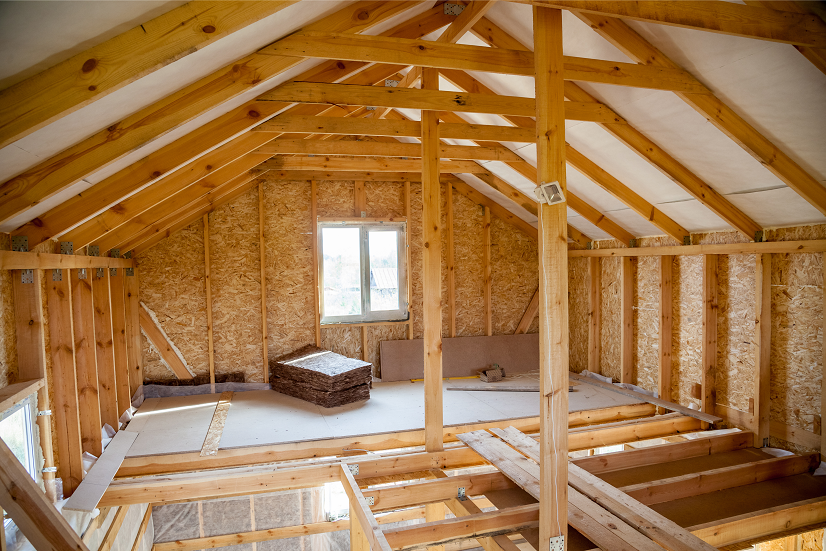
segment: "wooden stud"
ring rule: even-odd
[[[110,269],[110,294],[111,316],[113,336],[113,346],[118,413],[119,416],[131,406],[130,378],[128,357],[124,276],[124,269]]]
[[[540,440],[541,444],[540,483],[539,549],[548,549],[552,537],[567,536],[568,515],[567,510],[568,434],[566,421],[568,410],[568,305],[567,204],[552,205],[542,204],[539,209],[539,311],[541,404],[540,409]],[[563,87],[562,16],[561,11],[533,7],[535,62],[537,148],[538,156],[536,174],[537,183],[558,182],[566,196],[564,96]]]
[[[407,220],[406,234],[406,266],[408,267],[407,288],[408,314],[407,335],[408,339],[413,339],[413,317],[414,311],[412,305],[412,282],[413,276],[412,271],[410,242],[411,240],[411,229],[410,222],[412,218],[410,182],[406,180],[404,182],[404,194],[405,216]]]
[[[317,204],[317,184],[316,180],[311,180],[311,213],[312,235],[312,253],[313,267],[314,289],[315,298],[314,302],[315,310],[315,340],[317,348],[321,346],[320,307],[321,293],[319,275],[320,263],[318,247],[319,242],[318,227]]]
[[[203,215],[203,235],[204,249],[205,267],[204,278],[205,282],[206,302],[207,326],[208,348],[209,369],[210,383],[215,384],[214,348],[213,331],[212,301],[211,284],[210,240],[209,223],[209,214]]]
[[[265,222],[264,183],[260,181],[258,185],[259,229],[260,274],[261,298],[262,334],[262,351],[263,373],[263,382],[267,383],[269,379],[268,340],[267,317],[267,295],[266,272],[266,245],[264,232]]]
[[[132,546],[131,551],[139,551],[144,536],[148,527],[148,524],[152,517],[152,513],[153,505],[148,503],[147,509],[142,519],[135,537],[135,540]]]
[[[822,383],[821,394],[821,458],[826,461],[826,430],[822,429],[823,424],[824,412],[826,412],[826,383]],[[821,258],[823,267],[824,295],[822,306],[824,319],[823,324],[826,329],[826,254],[821,256]],[[822,373],[826,376],[826,346],[824,346],[822,360]],[[826,377],[822,380],[826,381]],[[754,413],[757,414],[757,409]]]
[[[446,187],[447,199],[446,203],[447,207],[447,272],[448,288],[449,336],[452,338],[456,337],[456,299],[455,276],[455,255],[454,232],[454,210],[453,187],[449,182]]]
[[[601,266],[599,258],[591,258],[589,261],[590,291],[589,296],[589,303],[590,307],[589,318],[588,370],[593,373],[601,373],[600,359],[601,349],[601,291],[602,287],[601,282]]]
[[[717,350],[718,276],[718,255],[703,255],[703,283],[702,350],[702,388],[701,411],[714,414],[716,402],[716,386],[715,382],[716,374]]]
[[[771,348],[771,275],[772,259],[771,254],[757,254],[756,258],[755,275],[755,366],[756,366],[754,388],[752,432],[754,432],[754,447],[758,448],[768,446],[768,439],[770,435],[770,414]]]
[[[491,212],[489,207],[485,206],[484,209],[483,234],[483,267],[484,279],[483,283],[484,287],[485,323],[486,336],[493,336],[492,299],[492,280],[491,257]]]
[[[127,350],[130,393],[133,395],[143,383],[142,344],[141,340],[139,287],[138,272],[135,268],[124,274],[124,294],[125,306]]]
[[[515,334],[523,334],[527,332],[536,317],[538,313],[539,297],[539,290],[537,288],[530,301],[514,333]]]
[[[98,551],[110,551],[112,548],[129,511],[129,506],[122,506],[117,509],[114,515],[111,523],[98,548]]]
[[[354,216],[357,218],[362,217],[366,217],[366,198],[364,181],[360,180],[354,180]]]
[[[361,329],[361,353],[362,361],[368,362],[367,339],[367,326],[362,324]]]
[[[80,414],[80,422],[83,450],[97,457],[101,455],[101,419],[95,346],[94,313],[92,293],[93,269],[71,270],[73,321],[75,361],[78,385],[78,403]]]
[[[92,288],[93,295],[95,347],[101,422],[108,424],[116,430],[119,429],[119,410],[117,400],[117,385],[115,365],[113,332],[111,315],[110,282],[109,270],[103,268],[87,270],[87,277],[93,278],[94,282]]]
[[[349,500],[351,508],[351,530],[358,524],[367,542],[369,549],[376,551],[390,551],[390,548],[371,511],[348,466],[343,463],[339,463],[339,473],[340,480]]]
[[[139,309],[140,319],[140,328],[150,342],[156,348],[164,363],[174,374],[179,379],[192,379],[193,377],[183,359],[162,329],[153,318],[142,302]]]
[[[621,292],[621,333],[620,337],[621,343],[621,383],[634,383],[634,346],[633,331],[634,327],[633,320],[633,305],[634,275],[631,257],[622,257]]]
[[[673,292],[672,278],[673,256],[665,255],[660,258],[660,318],[659,335],[658,394],[661,399],[671,401],[672,397],[672,326]]]
[[[41,550],[68,551],[88,551],[84,544],[68,523],[48,499],[6,444],[0,440],[0,507],[8,513],[17,526],[36,549]]]

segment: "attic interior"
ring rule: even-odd
[[[166,551],[232,548],[238,551],[353,551],[760,550],[823,551],[826,522],[824,347],[826,208],[826,3],[817,1],[373,1],[275,0],[252,2],[76,1],[0,2],[0,361],[0,548],[17,550]]]

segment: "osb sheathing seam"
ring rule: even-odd
[[[496,217],[492,217],[491,222],[492,307],[493,335],[513,334],[538,285],[538,251],[536,241],[520,230]]]
[[[14,305],[12,281],[12,270],[0,270],[0,328],[2,332],[0,336],[0,388],[4,387],[17,381],[18,373],[15,321],[14,316]],[[10,250],[10,236],[6,233],[0,233],[0,250]]]
[[[453,190],[454,248],[454,266],[456,325],[456,337],[485,335],[484,268],[484,208],[476,204],[457,192]],[[447,294],[446,290],[442,300],[447,305]]]
[[[206,299],[204,275],[205,262],[203,236],[203,222],[199,219],[138,256],[136,260],[139,276],[140,299],[157,314],[161,326],[175,345],[179,348],[196,375],[208,374],[209,369],[208,358]],[[144,375],[146,379],[172,379],[175,375],[163,365],[159,356],[151,351],[146,338],[142,336],[144,365]]]
[[[230,203],[222,206],[210,214],[210,256],[215,369],[217,373],[244,372],[246,382],[264,382],[262,350],[260,260],[258,188],[255,187]]]
[[[306,345],[315,343],[315,298],[312,255],[311,186],[309,181],[267,181],[264,188],[268,339],[270,359],[276,358]],[[326,189],[327,182],[319,182],[318,190]]]
[[[569,276],[568,281],[569,317],[569,367],[571,371],[578,373],[588,368],[588,358],[590,315],[590,291],[591,283],[588,258],[568,258],[568,265]]]
[[[659,371],[660,283],[660,259],[656,257],[641,257],[637,258],[634,283],[634,350],[635,384],[650,391],[656,391],[658,387]]]

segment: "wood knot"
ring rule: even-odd
[[[248,112],[248,116],[252,118],[256,118],[260,117],[260,113],[254,110],[252,110]]]
[[[363,21],[367,20],[370,16],[369,12],[367,10],[363,10],[356,15],[357,19]]]
[[[85,62],[84,63],[82,67],[82,72],[84,73],[88,73],[94,70],[98,64],[98,60],[91,58],[93,59],[89,59]]]
[[[209,34],[213,33],[217,30],[216,29],[214,26],[210,25],[207,25],[202,28],[202,30],[203,32]]]
[[[338,61],[337,63],[336,61],[336,67],[341,70],[343,70],[347,67],[345,65],[342,61]]]
[[[97,89],[96,86],[92,85],[88,87],[88,90],[93,92],[94,91]]]
[[[156,171],[152,173],[152,178],[157,178],[161,176],[163,174],[159,171]]]
[[[212,170],[212,165],[206,165],[206,170]]]

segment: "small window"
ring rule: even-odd
[[[320,244],[321,322],[325,324],[385,321],[402,321],[408,319],[408,303],[406,279],[406,240],[405,223],[394,223],[324,222],[319,224],[319,234]]]
[[[0,438],[10,449],[33,479],[37,480],[36,471],[36,458],[34,445],[32,407],[29,398],[17,406],[0,415]],[[8,527],[12,522],[9,518],[4,524]]]

